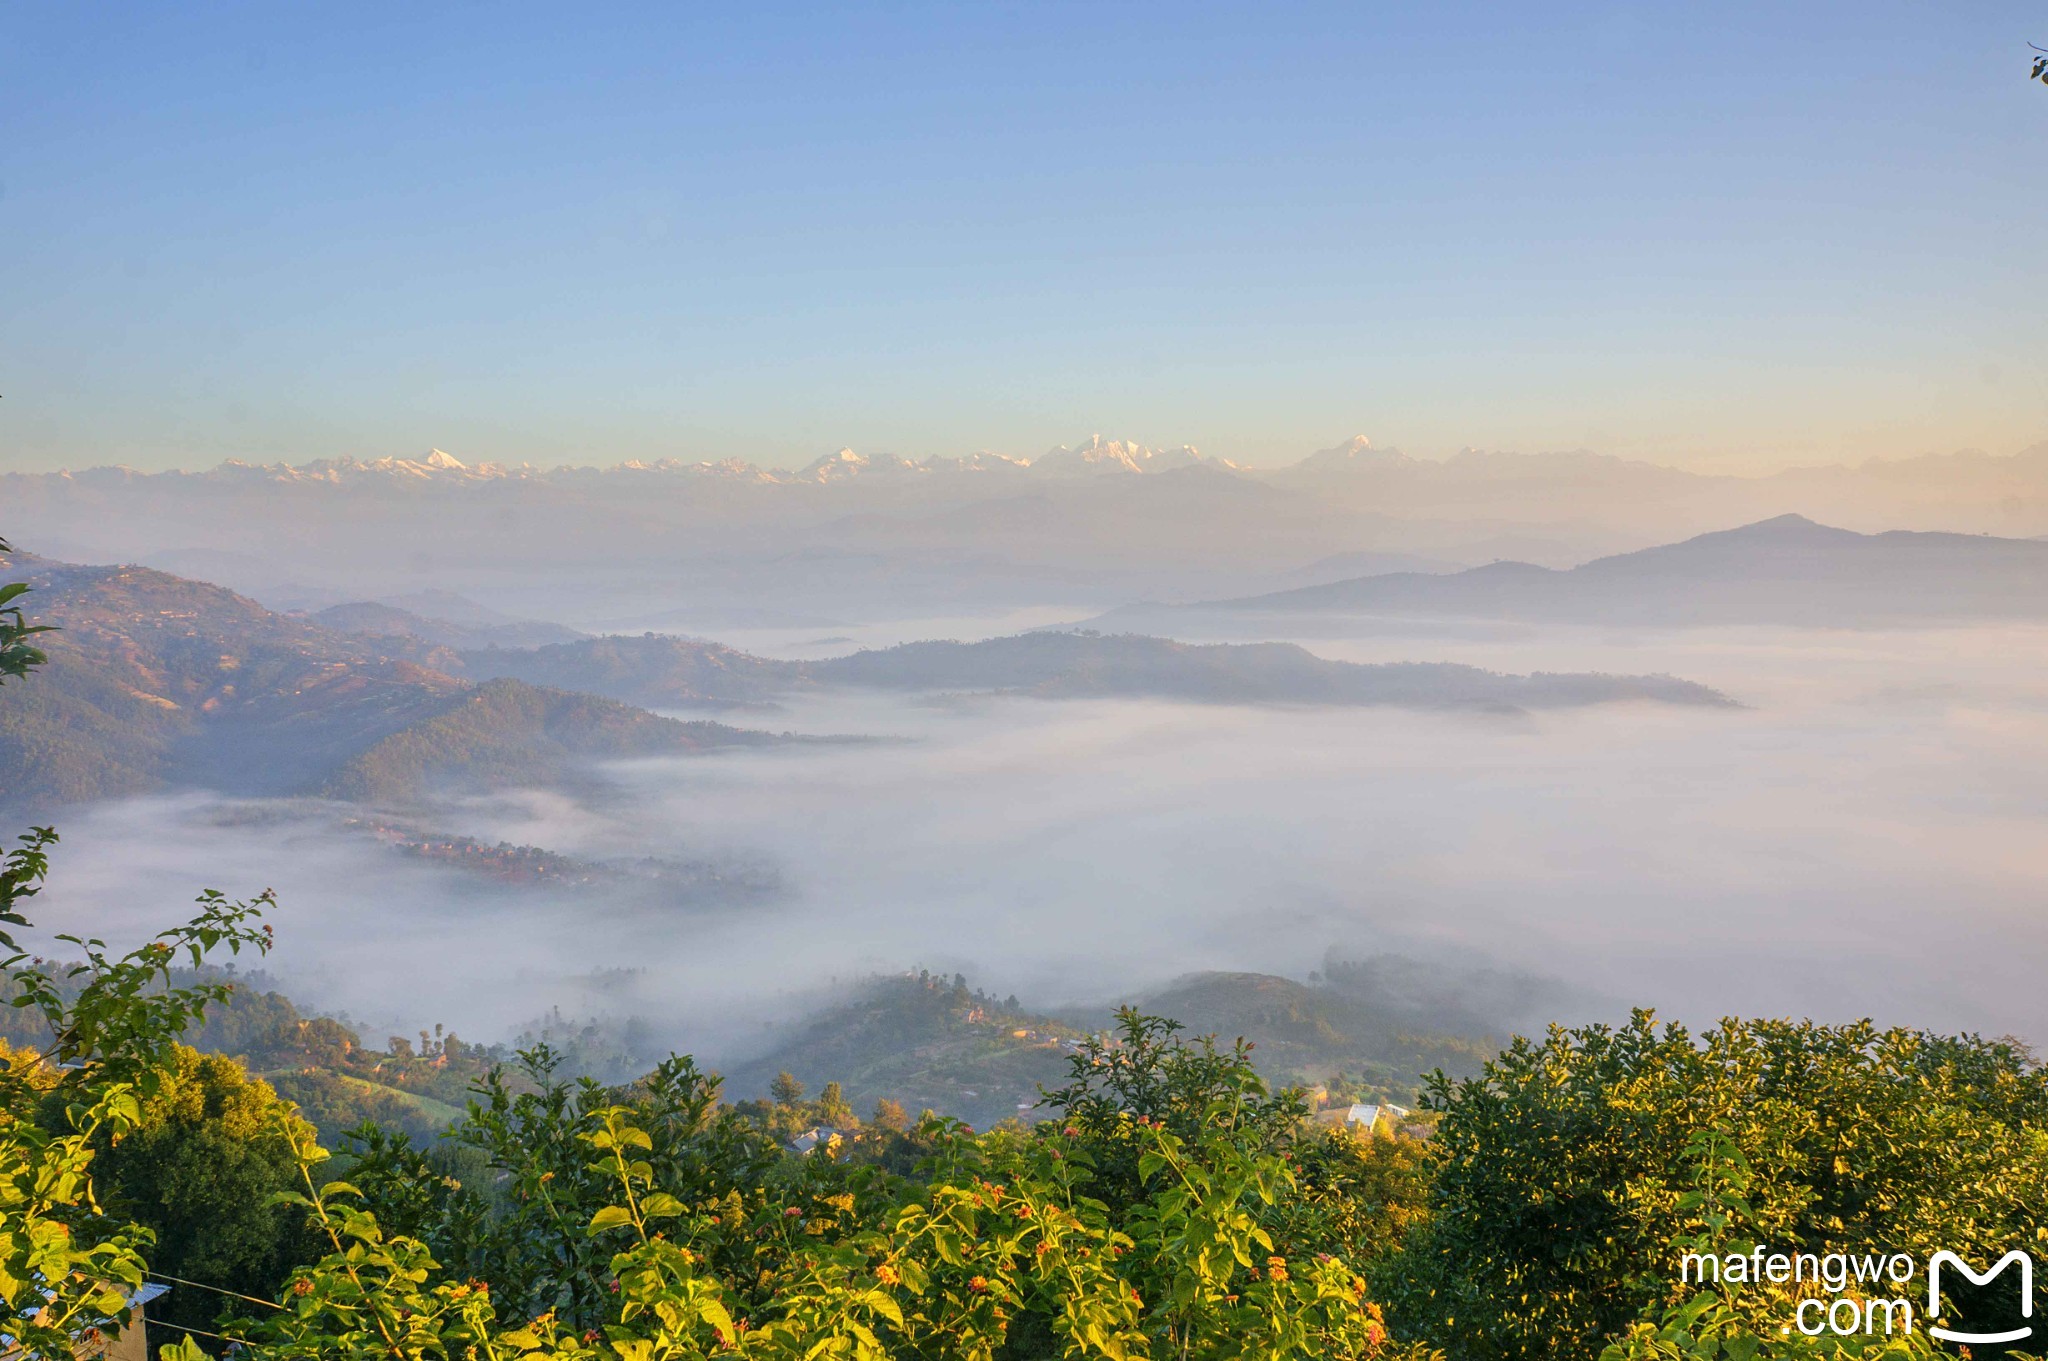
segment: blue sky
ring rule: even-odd
[[[424,451],[543,463],[734,455],[787,466],[841,445],[917,456],[990,448],[1025,456],[1094,431],[1270,464],[1362,432],[1415,453],[1581,447],[1705,468],[1743,469],[1974,446],[2004,453],[2048,436],[2048,88],[2026,82],[2028,38],[2048,45],[2048,3],[1975,4],[793,6],[13,6],[0,35],[0,467],[165,466]]]

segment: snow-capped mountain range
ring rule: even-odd
[[[333,483],[369,479],[453,482],[509,480],[541,480],[589,475],[594,472],[651,473],[764,484],[816,484],[895,474],[930,476],[964,475],[1069,478],[1128,474],[1147,475],[1200,466],[1233,472],[1243,471],[1229,460],[1206,456],[1190,445],[1156,450],[1139,443],[1093,436],[1072,446],[1062,445],[1032,460],[984,451],[964,456],[935,456],[917,461],[890,455],[865,455],[847,447],[822,456],[799,470],[768,469],[739,459],[695,461],[677,459],[627,460],[611,466],[511,464],[488,461],[467,462],[436,447],[420,457],[330,458],[297,465],[227,460],[211,469],[176,476]],[[1360,436],[1344,448],[1371,443]],[[130,470],[92,469],[97,472]]]
[[[1863,532],[1910,529],[2022,537],[2048,533],[2048,443],[2008,457],[1972,453],[1792,470],[1763,478],[1710,475],[1581,451],[1523,454],[1468,450],[1443,460],[1413,458],[1358,436],[1279,468],[1246,468],[1186,446],[1159,448],[1096,435],[1027,460],[990,452],[915,460],[839,450],[792,471],[736,460],[662,460],[548,468],[466,459],[435,448],[420,457],[338,458],[300,464],[227,462],[201,472],[144,473],[115,467],[42,474],[0,473],[0,530],[28,550],[84,562],[140,561],[298,608],[445,585],[529,618],[547,593],[546,610],[594,623],[738,618],[822,621],[919,611],[936,617],[1052,604],[1096,610],[1136,600],[1215,600],[1389,570],[1445,570],[1509,559],[1556,567],[1792,513]]]

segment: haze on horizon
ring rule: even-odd
[[[875,455],[1037,454],[1089,431],[1265,466],[1288,463],[1357,429],[1425,459],[1462,449],[1584,449],[1704,471],[1755,471],[1974,448],[2009,455],[2048,434],[2048,343],[2029,304],[2048,277],[2038,245],[2048,182],[2031,173],[2048,109],[2020,75],[2040,9],[2006,0],[1957,14],[1901,4],[1726,7],[1690,15],[1583,2],[1534,12],[1470,5],[1401,12],[1309,3],[1254,19],[1220,6],[699,10],[630,7],[598,25],[552,10],[385,15],[325,9],[17,13],[0,54],[0,225],[0,471],[122,464],[148,469],[452,450],[468,461],[604,464],[669,456],[797,467],[844,445]]]

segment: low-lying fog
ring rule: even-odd
[[[929,966],[1041,1006],[1130,994],[1192,968],[1252,969],[1306,976],[1331,948],[1479,958],[1575,984],[1591,1012],[1644,1003],[1692,1019],[1732,1012],[1856,1017],[2048,1038],[2048,996],[2037,986],[2048,944],[2048,628],[1899,632],[1446,630],[1429,636],[1309,645],[1326,657],[1465,661],[1507,670],[1666,671],[1722,688],[1751,707],[1740,712],[1630,705],[1500,718],[1381,709],[1293,710],[977,698],[821,697],[741,724],[907,740],[752,751],[617,766],[618,793],[601,801],[525,792],[468,801],[423,820],[454,834],[538,845],[573,856],[760,854],[780,863],[787,894],[745,906],[654,908],[604,894],[515,890],[409,859],[338,825],[340,810],[299,807],[277,813],[196,796],[127,802],[72,816],[40,920],[126,939],[171,920],[199,887],[281,893],[274,975],[300,1000],[403,1032],[440,1020],[471,1039],[501,1038],[555,1004],[572,1014],[644,1015],[713,1059],[737,1054],[817,984],[874,970]]]

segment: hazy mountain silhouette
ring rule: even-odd
[[[728,460],[541,469],[465,461],[448,455],[255,466],[229,463],[203,472],[144,474],[122,469],[0,476],[0,496],[27,547],[83,561],[131,560],[227,585],[277,608],[319,608],[367,598],[446,620],[440,609],[408,601],[423,585],[586,628],[715,630],[755,621],[944,617],[1053,603],[1087,614],[1140,598],[1181,602],[1239,596],[1394,568],[1516,559],[1560,567],[1794,509],[1855,529],[1919,528],[2026,536],[2048,532],[2048,446],[2008,456],[1961,454],[1789,471],[1765,477],[1712,475],[1580,451],[1523,454],[1468,450],[1443,460],[1417,459],[1357,438],[1283,468],[1251,469],[1191,451],[1092,438],[1029,461],[992,454],[915,460],[836,451],[803,470],[783,472]],[[1332,576],[1310,564],[1366,553],[1389,555]]]
[[[464,653],[465,675],[513,676],[531,683],[587,691],[638,704],[668,706],[759,704],[788,691],[836,686],[911,691],[1011,693],[1048,698],[1153,698],[1212,703],[1508,708],[1570,706],[1629,699],[1722,706],[1732,701],[1709,688],[1669,677],[1578,674],[1507,675],[1456,664],[1425,662],[1367,665],[1325,659],[1293,644],[1194,645],[1156,637],[1046,631],[973,642],[925,641],[816,661],[781,661],[756,657],[718,644],[654,634],[589,639],[523,652]]]
[[[1292,616],[1376,616],[1427,615],[1614,624],[1763,624],[1855,626],[2009,618],[2048,619],[2048,542],[1975,535],[1898,531],[1867,535],[1789,515],[1556,571],[1522,562],[1501,562],[1450,574],[1387,573],[1285,591],[1178,606],[1138,605],[1110,612],[1095,622],[1105,627],[1171,628],[1205,620],[1213,623]]]

